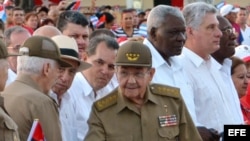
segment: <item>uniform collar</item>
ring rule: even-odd
[[[118,87],[117,90],[116,90],[118,94],[117,99],[117,113],[118,113],[127,108],[139,114],[139,112],[135,105],[122,95]],[[149,87],[147,87],[147,90],[145,95],[146,97],[144,106],[145,105],[149,103],[157,104],[158,102],[158,101],[155,97],[151,92]]]
[[[32,78],[28,75],[24,74],[21,74],[17,76],[16,81],[18,81],[27,85],[41,92],[43,92],[43,91]]]
[[[144,39],[143,44],[147,45],[150,50],[152,54],[152,66],[157,69],[159,67],[163,65],[167,65],[166,66],[174,71],[176,71],[180,69],[181,69],[181,65],[177,58],[179,56],[172,56],[168,58],[168,60],[171,64],[171,66],[167,63],[157,50],[155,48],[151,42],[147,39]]]
[[[185,47],[183,47],[183,51],[182,51],[185,56],[189,58],[194,65],[198,68],[203,64],[205,64],[209,65],[211,62],[211,58],[212,58],[210,55],[209,60],[206,61],[198,55],[189,49]]]

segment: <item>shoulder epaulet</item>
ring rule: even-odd
[[[106,96],[95,102],[94,104],[98,111],[101,111],[117,103],[117,99],[118,93],[119,92],[115,91]]]
[[[166,96],[177,98],[180,98],[180,89],[175,87],[170,86],[161,84],[152,83],[150,86],[150,89],[153,94],[161,95]]]

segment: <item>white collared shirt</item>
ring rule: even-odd
[[[242,37],[243,35],[243,40],[241,44],[243,45],[247,45],[250,46],[250,27],[247,25],[244,26],[246,27],[245,30],[242,30],[241,28]]]
[[[150,42],[148,39],[145,39],[143,43],[148,46],[151,52],[152,56],[152,67],[154,67],[156,71],[152,80],[153,83],[158,83],[180,88],[181,93],[187,107],[192,118],[197,127],[199,124],[196,120],[195,111],[193,110],[195,105],[194,104],[194,98],[192,86],[190,81],[182,67],[179,57],[175,56],[169,58],[169,62],[171,63],[171,66],[165,61],[159,53]]]
[[[87,121],[89,117],[91,111],[92,105],[95,101],[107,95],[113,88],[111,87],[115,86],[114,87],[118,84],[113,84],[113,81],[108,84],[110,85],[108,85],[99,91],[97,93],[95,98],[95,93],[93,90],[93,89],[81,72],[78,72],[75,76],[72,84],[69,90],[68,91],[71,96],[75,98],[77,110],[76,114],[77,124],[77,137],[79,141],[83,141],[86,135],[88,130],[88,126]]]
[[[63,96],[61,100],[60,106],[58,110],[59,110],[59,116],[61,124],[61,129],[63,141],[76,141],[77,139],[77,130],[76,125],[77,127],[76,116],[76,102],[74,102],[74,99],[70,96],[68,92],[66,92]],[[53,92],[51,91],[49,95],[59,104],[57,97],[57,95]]]
[[[231,118],[235,118],[236,119],[234,120],[240,122],[237,124],[243,124],[244,122],[243,116],[240,105],[240,101],[238,96],[237,91],[234,84],[231,76],[231,72],[232,60],[227,58],[228,59],[224,59],[224,61],[222,65],[216,61],[216,62],[218,66],[218,70],[221,72],[222,80],[225,81],[221,83],[221,87],[224,88],[225,91],[228,95],[225,97],[228,102],[229,100],[228,104],[231,104],[228,106],[229,110],[235,115]]]
[[[8,69],[8,79],[7,79],[5,87],[9,85],[10,83],[14,82],[17,76],[18,75],[9,68]]]
[[[183,63],[184,68],[191,80],[194,92],[194,99],[195,105],[196,118],[198,122],[204,125],[208,128],[213,128],[221,132],[222,132],[225,124],[243,124],[243,119],[237,118],[239,113],[231,109],[237,109],[236,104],[227,98],[230,94],[224,89],[231,89],[231,86],[226,86],[221,74],[220,69],[217,62],[214,58],[210,57],[207,61],[204,60],[199,56],[190,50],[184,47],[181,56]],[[231,79],[227,79],[228,82]]]

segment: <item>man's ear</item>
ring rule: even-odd
[[[87,59],[87,57],[88,55],[86,51],[84,51],[83,53],[82,51],[82,56],[81,60],[84,61],[88,60]]]
[[[150,31],[150,36],[152,40],[155,40],[156,39],[156,35],[157,29],[158,28],[152,27]]]
[[[45,63],[43,66],[43,72],[42,72],[44,76],[48,76],[49,74],[49,70],[50,72],[51,67],[50,63]]]
[[[186,35],[193,36],[194,32],[193,28],[189,27],[186,27]]]
[[[151,68],[149,72],[150,78],[150,82],[152,80],[155,73],[155,68]]]

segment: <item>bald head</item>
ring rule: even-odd
[[[46,25],[41,27],[40,27],[36,30],[34,31],[33,36],[45,36],[50,38],[57,35],[61,35],[62,34],[57,28],[53,26]]]

